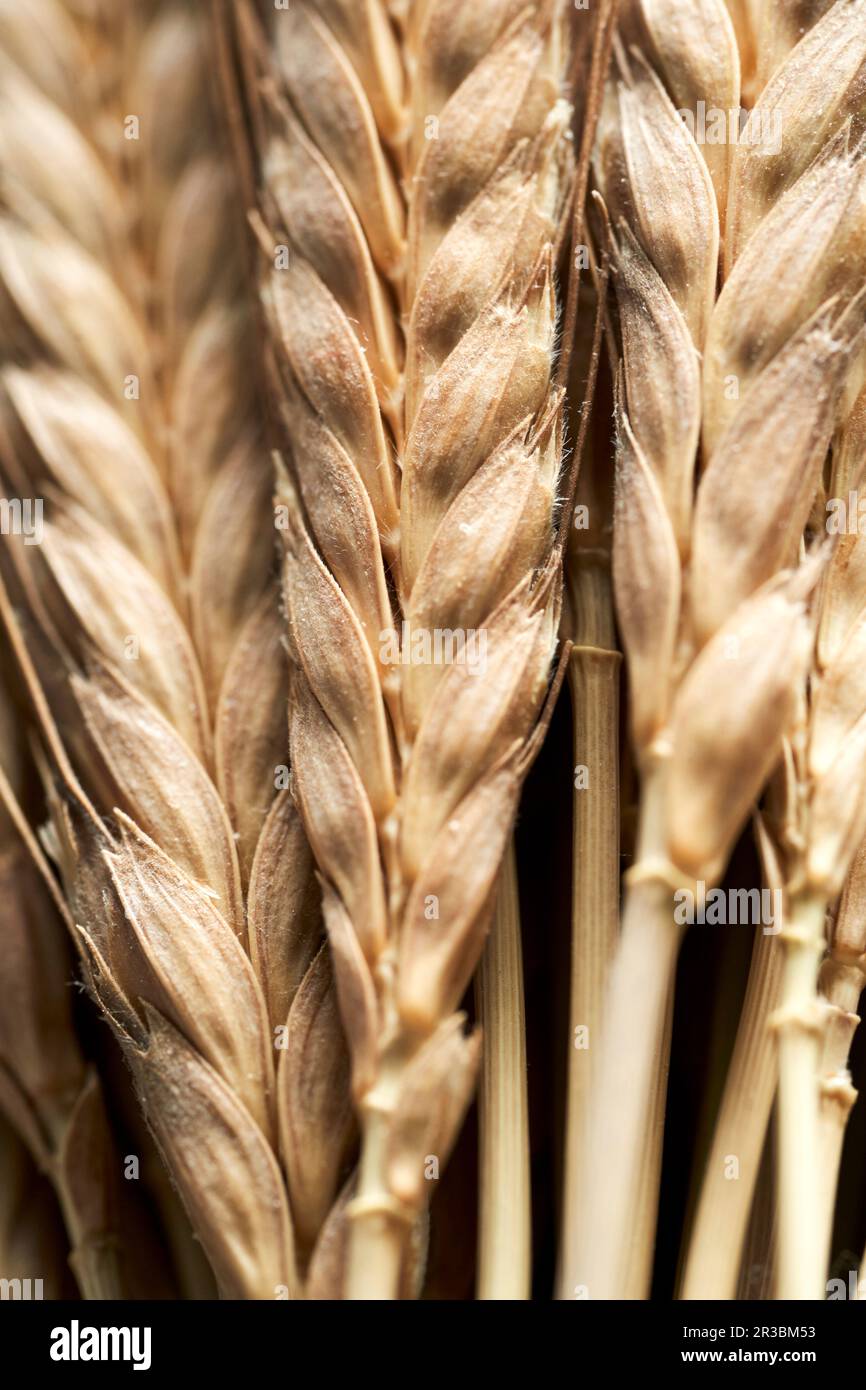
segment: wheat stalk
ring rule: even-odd
[[[829,1260],[838,1177],[847,1122],[857,1096],[848,1068],[850,1048],[859,1022],[858,1005],[866,984],[862,961],[866,948],[866,935],[862,893],[863,851],[862,845],[853,862],[829,936],[828,951],[818,974],[818,992],[829,1013],[825,1028],[820,1066],[819,1136],[823,1207],[824,1264]]]
[[[254,374],[246,370],[251,326],[243,306],[241,249],[231,181],[213,113],[206,17],[167,1],[77,15],[45,6],[62,52],[46,84],[39,54],[13,26],[6,37],[17,97],[1,123],[8,157],[0,271],[9,310],[4,373],[4,472],[21,496],[46,496],[48,518],[43,546],[7,545],[7,619],[47,740],[58,790],[52,793],[55,848],[90,986],[126,1051],[152,1129],[225,1295],[271,1298],[299,1292],[299,1275],[342,1180],[349,1126],[341,1144],[332,1132],[347,1096],[346,1066],[327,957],[323,955],[308,851],[287,789],[277,791],[286,764],[284,725],[287,676],[280,641],[268,459],[255,421]],[[21,101],[35,121],[61,132],[69,155],[63,174],[34,182]],[[93,80],[82,94],[70,80],[83,53]],[[317,1068],[322,1084],[304,1090],[299,1078]]]
[[[618,937],[620,885],[619,721],[619,687],[622,658],[617,648],[611,570],[612,510],[612,473],[608,448],[595,441],[581,463],[576,514],[587,526],[573,533],[567,561],[567,628],[573,644],[569,662],[569,683],[572,703],[574,780],[571,969],[568,1044],[568,1078],[564,1156],[565,1170],[559,1257],[558,1297],[572,1299],[578,1275],[575,1267],[580,1179],[590,1069],[595,1055],[593,1044],[600,1026],[608,973]]]
[[[736,1295],[738,1299],[770,1300],[773,1295],[776,1205],[773,1172],[773,1144],[774,1132],[772,1128],[768,1131],[755,1188],[742,1253],[742,1264]]]
[[[733,1299],[736,1295],[750,1213],[757,1188],[778,1075],[775,1044],[769,1022],[779,1003],[782,964],[777,935],[760,930],[756,939],[732,1057],[729,1065],[709,1153],[704,1165],[697,1207],[688,1242],[681,1294],[684,1299]],[[788,910],[784,900],[784,875],[774,843],[759,819],[758,834],[765,883],[771,892],[782,895],[783,915]],[[737,1157],[737,1182],[727,1180],[726,1165],[731,1154]]]
[[[271,329],[268,355],[294,467],[283,474],[287,602],[297,678],[291,727],[296,791],[325,884],[325,906],[364,1137],[358,1191],[350,1206],[349,1297],[394,1297],[409,1235],[433,1185],[425,1180],[425,1159],[444,1164],[474,1082],[478,1040],[465,1037],[457,1007],[482,949],[497,873],[547,685],[559,607],[554,518],[561,402],[551,380],[556,305],[549,258],[568,187],[561,6],[547,3],[459,5],[443,0],[391,14],[380,0],[358,7],[332,0],[275,13],[264,37],[242,6],[241,37],[259,143],[264,300]],[[382,644],[405,625],[411,634],[483,629],[487,645],[486,670],[381,661]]]
[[[0,1186],[0,1269],[5,1280],[41,1280],[43,1296],[52,1299],[70,1298],[74,1287],[67,1265],[68,1250],[64,1226],[50,1188],[42,1179],[26,1147],[11,1124],[0,1114],[0,1170],[3,1174],[3,1182]]]
[[[580,271],[588,254],[585,209],[591,158],[620,7],[617,0],[598,14],[585,89],[577,88],[581,148],[574,196],[570,250],[573,260],[563,332],[572,338],[558,368],[577,424],[566,515],[575,519],[566,544],[566,583],[561,632],[569,642],[568,679],[571,697],[574,763],[571,946],[563,1189],[557,1275],[558,1297],[571,1297],[577,1195],[588,1079],[586,1039],[596,1031],[619,919],[619,672],[622,658],[616,648],[611,578],[612,482],[606,420],[604,448],[593,436],[604,413],[594,407],[601,352],[609,269],[606,259],[594,269],[590,294],[595,314],[576,315]],[[578,28],[578,44],[590,41]]]
[[[831,224],[856,247],[860,228],[849,176],[860,174],[860,158],[832,128],[844,125],[844,92],[818,130],[807,129],[808,96],[824,78],[807,60],[819,24],[760,98],[772,111],[783,92],[788,118],[770,165],[775,178],[771,190],[754,146],[738,144],[729,183],[718,160],[706,161],[652,67],[637,53],[622,57],[598,164],[614,225],[623,363],[618,410],[618,487],[614,563],[619,618],[632,681],[632,728],[643,776],[641,828],[594,1087],[584,1241],[585,1279],[596,1296],[613,1296],[629,1283],[630,1228],[640,1220],[639,1158],[659,1069],[664,1070],[663,1027],[681,931],[673,916],[673,891],[721,875],[730,846],[794,724],[807,655],[803,602],[815,577],[773,579],[795,557],[830,439],[845,372],[857,345],[859,318],[844,308],[857,288],[857,257],[820,260],[815,230],[816,194]],[[709,1],[696,12],[644,3],[635,17],[677,102],[694,110],[707,91],[722,110],[739,109],[738,53],[724,8]],[[859,7],[844,0],[823,20],[839,49],[857,30]],[[806,279],[802,260],[784,283],[783,242],[814,258],[815,276]],[[715,304],[719,227],[724,230],[729,279]],[[704,472],[692,507],[692,470],[699,431],[703,440]],[[611,1182],[619,1195],[612,1212],[601,1201]],[[793,448],[781,436],[786,423],[797,431]],[[666,189],[664,215],[652,193]],[[642,1039],[636,1059],[625,1037]]]
[[[476,1297],[481,1300],[525,1300],[530,1298],[532,1270],[531,1243],[530,1162],[521,926],[515,847],[512,839],[506,852],[496,893],[496,903],[491,927],[476,977],[476,1016],[485,1041],[479,1088],[479,1228]]]

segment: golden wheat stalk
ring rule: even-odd
[[[5,549],[7,617],[52,754],[54,845],[90,984],[127,1054],[151,1127],[225,1295],[271,1298],[299,1292],[299,1274],[342,1179],[348,1139],[324,1134],[347,1097],[347,1076],[327,957],[323,956],[308,850],[285,783],[287,675],[280,637],[269,462],[257,427],[234,184],[214,111],[206,17],[170,0],[72,13],[48,3],[42,21],[63,20],[55,36],[64,60],[46,75],[26,37],[7,21],[6,58],[13,67],[15,97],[0,122],[7,153],[0,272],[8,312],[3,374],[4,477],[21,497],[45,498],[45,538],[32,548],[13,536]],[[40,122],[60,133],[69,154],[62,173],[27,159],[29,132]],[[93,78],[82,93],[72,81],[80,57]],[[311,1067],[319,1071],[322,1087],[300,1085]]]
[[[643,777],[641,828],[594,1085],[581,1276],[596,1297],[620,1297],[635,1261],[629,1232],[641,1219],[640,1156],[664,1059],[665,1016],[682,927],[673,916],[673,893],[717,881],[739,828],[795,723],[809,649],[803,606],[816,575],[774,578],[795,559],[829,444],[844,377],[858,344],[861,316],[850,304],[861,272],[857,187],[863,162],[846,140],[844,90],[813,128],[809,95],[824,78],[808,58],[819,24],[770,82],[730,158],[693,138],[676,107],[698,114],[700,101],[725,113],[739,113],[739,67],[735,37],[723,6],[708,0],[697,9],[645,2],[630,15],[647,52],[622,53],[600,146],[599,171],[613,222],[623,363],[618,392],[618,482],[614,569],[620,625],[632,680],[632,729]],[[846,0],[825,17],[830,46],[849,51],[863,8]],[[782,103],[780,148],[760,149],[757,135]],[[816,227],[831,229],[852,254],[820,257]],[[729,277],[716,304],[717,248],[723,231]],[[700,434],[705,466],[693,507],[692,473]],[[618,1199],[602,1201],[612,1182]],[[636,1058],[626,1036],[640,1039]]]
[[[563,328],[567,347],[559,365],[559,379],[565,382],[576,438],[567,500],[566,583],[561,635],[569,642],[568,676],[571,697],[573,740],[573,834],[568,1067],[563,1150],[564,1175],[557,1268],[558,1297],[572,1297],[569,1275],[574,1239],[588,1082],[588,1038],[595,1035],[606,984],[606,974],[619,928],[619,683],[621,656],[617,649],[611,577],[612,471],[606,412],[593,409],[604,333],[609,266],[606,256],[593,267],[588,296],[580,280],[580,269],[591,263],[586,224],[586,202],[593,150],[620,7],[616,0],[599,11],[586,81],[576,83],[581,138],[570,249],[573,264]],[[583,295],[584,313],[576,315],[578,292]],[[589,40],[577,30],[578,48]],[[604,444],[594,437],[603,428]],[[587,299],[595,313],[586,313]]]
[[[823,1037],[820,1067],[819,1136],[823,1206],[821,1217],[824,1241],[824,1264],[829,1261],[837,1185],[847,1123],[858,1093],[853,1085],[849,1065],[851,1046],[859,1023],[858,1008],[866,983],[864,960],[866,953],[866,915],[863,904],[864,853],[862,845],[855,858],[829,935],[827,955],[821,965],[818,978],[818,992],[828,1011]]]
[[[267,355],[293,467],[282,474],[287,606],[297,676],[291,721],[295,790],[325,885],[325,907],[363,1134],[358,1192],[350,1205],[349,1297],[395,1296],[410,1234],[445,1162],[474,1083],[479,1040],[465,1037],[457,1008],[482,949],[496,880],[554,653],[560,589],[554,518],[558,466],[560,397],[551,385],[556,302],[550,256],[569,185],[562,6],[545,2],[465,5],[439,0],[411,8],[305,1],[273,14],[263,35],[249,6],[240,7],[241,40],[258,137],[262,192],[257,224],[270,335]],[[484,646],[482,662],[423,660],[423,645],[456,630]]]
[[[521,922],[515,846],[511,838],[499,877],[493,921],[476,975],[476,1016],[485,1041],[479,1083],[478,1263],[476,1281],[477,1300],[516,1301],[530,1298],[532,1270],[530,1158]]]
[[[716,1119],[711,1146],[700,1175],[700,1193],[688,1240],[681,1289],[682,1299],[735,1299],[742,1267],[748,1268],[756,1262],[745,1258],[748,1224],[756,1195],[778,1076],[775,1039],[768,1023],[780,1000],[782,958],[776,931],[757,932],[736,1038]],[[764,884],[782,907],[782,919],[787,912],[784,875],[778,851],[761,817],[756,818]],[[737,1158],[738,1181],[729,1181],[727,1164],[731,1154]]]

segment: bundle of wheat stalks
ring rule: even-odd
[[[863,1245],[863,1184],[838,1182],[863,1147],[849,1062],[866,970],[866,551],[856,504],[866,440],[866,0],[351,0],[1,0],[0,47],[0,1279],[40,1279],[52,1298],[429,1299],[826,1297],[840,1242]]]

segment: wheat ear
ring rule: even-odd
[[[3,905],[0,968],[4,1006],[0,1020],[0,1107],[38,1168],[52,1184],[67,1231],[71,1265],[84,1298],[140,1297],[147,1280],[136,1281],[116,1226],[122,1177],[98,1077],[83,1055],[74,1026],[69,982],[72,976],[71,956],[64,924],[65,908],[21,806],[27,765],[16,739],[15,712],[0,686],[0,899]],[[10,1184],[17,1168],[9,1167]],[[37,1262],[26,1273],[43,1268]],[[144,1250],[138,1265],[145,1268]]]
[[[590,1177],[586,1185],[585,1278],[594,1296],[613,1297],[628,1284],[631,1228],[639,1221],[641,1148],[664,1060],[663,1029],[682,927],[674,913],[674,893],[717,880],[744,818],[795,725],[808,651],[804,604],[817,573],[773,578],[794,560],[832,433],[842,382],[858,341],[858,312],[845,312],[859,275],[854,257],[826,264],[813,279],[779,287],[783,243],[811,250],[816,189],[829,220],[856,245],[860,230],[848,176],[862,166],[842,135],[833,137],[833,118],[845,122],[841,99],[819,131],[804,130],[807,94],[820,79],[803,54],[820,25],[787,60],[785,88],[789,119],[772,166],[779,177],[771,192],[759,179],[759,151],[738,144],[729,179],[717,157],[707,162],[673,104],[693,110],[710,95],[721,110],[739,109],[739,63],[725,8],[709,1],[697,11],[647,2],[637,7],[658,72],[637,52],[623,57],[600,147],[601,182],[613,216],[623,365],[618,395],[618,478],[614,570],[619,618],[631,676],[632,730],[644,780],[637,861],[630,873],[621,946],[615,961],[590,1124]],[[715,303],[719,228],[724,227],[730,277]],[[828,14],[824,24],[854,26],[859,15],[847,3]],[[692,474],[699,433],[706,464],[693,506]],[[778,73],[761,99],[776,102],[783,85]],[[797,430],[793,448],[780,435],[785,421]],[[667,189],[665,216],[652,192]],[[636,1057],[626,1038],[641,1039]],[[602,1202],[612,1183],[618,1198]],[[781,295],[769,303],[771,283]]]
[[[845,1120],[854,1096],[844,1070],[853,1031],[848,1020],[859,998],[862,921],[858,916],[858,850],[866,830],[866,689],[860,672],[866,604],[862,576],[866,551],[862,536],[847,534],[837,539],[815,606],[817,633],[808,688],[804,693],[802,724],[791,746],[780,791],[778,837],[787,875],[793,929],[782,932],[785,955],[779,1011],[771,1021],[779,1036],[779,1248],[777,1296],[823,1298],[839,1160]],[[862,435],[857,399],[835,442],[830,497],[822,521],[831,532],[833,498],[848,497],[862,470]],[[826,948],[825,921],[854,863],[832,933],[829,953],[818,970]],[[862,368],[852,375],[852,393],[862,378]]]
[[[483,947],[494,889],[555,648],[560,582],[554,550],[560,402],[551,379],[556,304],[550,256],[568,183],[561,6],[549,2],[465,5],[439,0],[410,9],[324,0],[273,13],[264,42],[244,6],[243,39],[260,137],[263,294],[271,328],[269,354],[293,468],[283,479],[287,607],[297,667],[291,731],[296,792],[325,884],[325,907],[363,1130],[358,1192],[350,1205],[349,1297],[384,1298],[396,1294],[409,1234],[433,1187],[425,1178],[446,1159],[474,1084],[479,1039],[465,1037],[457,1008]],[[395,662],[387,644],[404,635],[459,630],[484,632],[487,669]]]
[[[744,1240],[749,1209],[760,1162],[760,1133],[767,1128],[776,1082],[775,1064],[769,1068],[769,1039],[761,1040],[761,1030],[777,1004],[781,986],[779,953],[771,937],[757,946],[737,1043],[734,1066],[728,1079],[712,1155],[708,1164],[686,1266],[684,1297],[733,1297],[736,1284],[736,1262]],[[792,62],[784,65],[761,96],[758,119],[770,124],[776,111],[783,131],[791,118],[796,132],[812,99],[813,84],[822,83],[832,95],[821,131],[825,137],[857,113],[864,53],[860,11],[849,6],[838,6],[800,45]],[[854,401],[836,452],[856,457],[862,424]],[[720,1155],[735,1152],[740,1158],[740,1177],[737,1183],[724,1182]],[[802,26],[804,31],[816,24],[819,6],[811,6]],[[753,172],[745,182],[753,188],[765,176],[753,160]],[[815,153],[814,132],[810,127],[805,152],[806,161]],[[830,1102],[828,1109],[838,1123],[839,1107]],[[782,49],[787,52],[793,47],[790,31]],[[803,162],[799,147],[795,146],[798,169]],[[839,544],[847,550],[852,542],[844,537]],[[781,23],[785,14],[777,7],[775,17]],[[821,1170],[833,1169],[830,1155]],[[723,1244],[717,1237],[722,1228],[727,1235]],[[775,155],[784,169],[784,153]],[[748,1096],[744,1108],[738,1097]]]
[[[777,1147],[789,1194],[781,1203],[779,1291],[809,1288],[812,1296],[820,1297],[829,1233],[844,1119],[853,1097],[841,1071],[846,1053],[844,1021],[827,1027],[806,980],[812,967],[795,963],[811,951],[813,964],[824,948],[823,915],[839,887],[813,889],[812,872],[804,862],[813,835],[826,836],[826,825],[811,826],[809,806],[814,799],[822,816],[820,801],[825,794],[834,795],[838,832],[849,828],[857,807],[842,805],[826,783],[829,767],[811,768],[812,755],[795,745],[788,765],[801,775],[789,777],[782,856],[788,882],[786,916],[794,918],[792,933],[785,931],[788,982],[784,986],[771,942],[756,955],[757,975],[747,1005],[759,1001],[769,1016],[775,995],[786,990],[788,1009],[775,1018],[781,1023],[780,1054],[787,1059],[794,1048],[800,1054],[799,1081],[786,1080],[781,1103],[782,1124],[787,1123],[787,1139]],[[818,7],[811,7],[807,34],[766,87],[753,121],[776,112],[784,130],[790,121],[804,123],[819,81],[833,93],[818,133],[809,128],[809,140],[830,136],[853,116],[857,121],[866,49],[862,27],[862,6],[835,5],[819,24]],[[751,1079],[760,1082],[752,1092],[752,1122],[738,1136],[728,1133],[729,1151],[749,1154],[735,1193],[723,1193],[709,1169],[701,1211],[708,1224],[725,1218],[728,1249],[739,1248],[744,1234],[749,1199],[757,1178],[759,1154],[752,1143],[769,1116],[775,1077],[756,1061],[766,1055],[766,1044],[759,1042],[748,1066]],[[812,705],[800,740],[811,741],[813,720],[821,718],[822,663],[838,664],[854,630],[843,633],[837,629],[854,620],[859,599],[857,541],[843,536],[823,589],[819,617],[826,635],[818,649],[812,681]],[[852,401],[834,448],[834,493],[842,493],[862,455],[862,410],[855,383],[863,378],[860,366],[846,394]],[[732,1268],[725,1269],[722,1288],[699,1277],[699,1269],[720,1271],[710,1224],[697,1227],[690,1257],[692,1296],[730,1296]],[[848,932],[854,949],[858,928],[847,915],[840,940],[821,972],[820,985],[830,992],[830,1009],[851,1001],[852,974],[844,962]],[[820,1132],[816,1138],[816,1099],[806,1075],[824,1047]],[[844,874],[851,852],[851,845],[840,849],[833,875]],[[841,677],[848,682],[848,698],[857,701],[843,662],[831,678],[831,688]],[[766,178],[756,169],[743,183],[748,194]],[[792,977],[802,971],[798,1003],[791,1009]],[[798,1230],[806,1233],[809,1249],[794,1250]],[[743,1019],[747,1033],[759,1018],[748,1008]],[[853,795],[858,785],[857,775],[849,770],[845,779]],[[813,911],[802,904],[817,897]],[[805,916],[806,934],[795,918]],[[807,160],[815,145],[811,142],[804,151]]]
[[[851,673],[850,650],[855,649],[864,596],[862,540],[841,534],[821,591],[817,615],[821,633],[804,721],[771,798],[778,847],[761,831],[765,875],[785,898],[786,921],[806,894],[815,896],[814,871],[808,862],[817,852],[816,838],[827,837],[827,816],[834,820],[833,881],[818,888],[811,940],[796,929],[761,938],[757,944],[734,1055],[726,1086],[691,1241],[684,1285],[684,1297],[734,1297],[737,1265],[761,1161],[761,1149],[777,1084],[775,1033],[781,1032],[783,1049],[799,1036],[799,1049],[809,1051],[820,1073],[820,1095],[801,1077],[802,1098],[786,1099],[790,1123],[787,1156],[781,1142],[778,1155],[794,1182],[802,1169],[804,1149],[811,1157],[811,1175],[781,1209],[788,1234],[780,1254],[781,1288],[792,1288],[790,1270],[806,1255],[790,1256],[793,1223],[811,1231],[808,1261],[813,1297],[828,1258],[837,1178],[847,1117],[856,1097],[847,1070],[848,1051],[857,1025],[856,1008],[863,981],[859,963],[864,944],[861,904],[862,852],[856,856],[830,933],[829,948],[817,977],[818,1000],[807,988],[793,1010],[782,1011],[783,963],[776,941],[792,941],[788,951],[821,955],[824,948],[823,916],[836,895],[861,827],[857,796],[863,778],[843,753],[839,735],[827,729],[825,679],[832,690],[842,683],[850,720],[843,740],[854,740],[859,693]],[[862,419],[856,395],[834,445],[833,496],[846,496],[862,457]],[[723,1181],[724,1155],[732,1152],[739,1156],[739,1182]],[[846,805],[839,791],[843,785],[851,798]],[[841,765],[833,771],[834,746]]]
[[[15,91],[35,115],[61,133],[70,155],[61,175],[32,188],[26,150],[12,163],[2,235],[2,278],[10,310],[4,381],[5,470],[25,495],[47,498],[44,544],[5,547],[7,581],[19,607],[6,613],[41,718],[58,785],[53,801],[55,847],[91,988],[126,1051],[151,1127],[225,1295],[267,1298],[298,1293],[298,1267],[341,1183],[349,1124],[325,1145],[322,1127],[347,1095],[347,1074],[310,878],[309,852],[285,784],[287,676],[280,638],[269,461],[256,426],[236,196],[213,112],[206,16],[169,1],[63,16],[65,88],[40,89],[38,59],[20,35]],[[13,153],[28,135],[17,104],[2,127]],[[298,1093],[298,1067],[312,1067],[331,1084]],[[79,92],[72,80],[82,53],[95,76],[93,90]],[[286,1050],[283,1034],[305,1046]]]
[[[600,350],[604,293],[596,294],[596,314],[577,314],[577,293],[588,249],[584,242],[584,208],[594,134],[615,31],[617,4],[600,7],[594,29],[575,23],[572,66],[575,107],[574,129],[581,134],[568,245],[572,260],[563,332],[575,339],[558,363],[558,379],[569,382],[569,394],[581,416],[566,493],[571,505],[574,474],[579,474],[575,519],[592,513],[593,533],[578,551],[573,532],[568,549],[568,588],[561,629],[569,644],[568,677],[572,698],[575,761],[573,910],[569,1039],[594,1024],[618,921],[619,888],[617,766],[619,653],[615,651],[609,548],[609,510],[604,503],[605,484],[587,464],[585,443],[594,396]],[[515,880],[506,859],[492,932],[478,977],[477,1016],[487,1042],[483,1050],[479,1105],[482,1160],[479,1187],[479,1256],[477,1282],[479,1297],[528,1297],[530,1271],[516,1255],[529,1250],[528,1125],[523,1028],[522,981],[519,950],[496,948],[496,933],[506,926],[519,948],[519,911]],[[575,1043],[569,1055],[561,1264],[571,1238],[586,1071]],[[591,768],[593,794],[587,807],[582,777]],[[496,973],[488,968],[487,957],[496,955],[503,965]],[[498,1142],[484,1141],[487,1130],[498,1124]],[[500,1036],[492,1036],[484,1008],[489,1009]],[[503,900],[506,884],[515,897],[513,907]],[[606,288],[606,275],[595,276]]]

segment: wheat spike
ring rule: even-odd
[[[713,1152],[706,1169],[684,1284],[686,1297],[733,1296],[737,1263],[776,1083],[775,1057],[761,1033],[779,1003],[782,989],[781,962],[772,937],[757,948],[737,1041],[738,1071],[733,1068],[727,1082]],[[785,186],[818,152],[820,142],[853,119],[849,140],[857,131],[863,74],[864,47],[861,10],[849,5],[810,7],[810,21],[803,25],[805,37],[771,79],[758,104],[759,111],[780,113],[783,144],[762,170],[759,159],[747,153],[742,161],[744,179],[737,198],[750,223],[759,215],[770,186]],[[830,1221],[845,1115],[854,1097],[843,1077],[850,1028],[842,1015],[838,1027],[831,1022],[824,1035],[822,1071],[826,1096],[822,1103],[822,1154],[811,1165],[822,1169],[821,1192],[825,1211],[819,1222],[811,1196],[804,1204],[800,1190],[786,1207],[812,1228],[812,1254],[802,1262],[812,1270],[812,1290],[816,1289],[821,1256],[817,1251],[819,1226]],[[862,598],[856,537],[840,535],[829,578],[822,588],[819,612],[825,650],[840,653],[851,632]],[[784,782],[789,802],[779,810],[781,847],[774,851],[781,889],[783,875],[793,887],[784,904],[786,921],[796,916],[807,882],[798,853],[809,833],[801,821],[813,791],[793,777]],[[850,375],[841,409],[842,425],[833,443],[834,492],[841,495],[858,470],[862,456],[861,355]],[[858,928],[843,910],[841,934],[819,975],[832,1010],[846,1009],[857,974],[848,968],[847,934],[854,946]],[[733,1151],[749,1153],[738,1184],[724,1183],[719,1155]],[[819,81],[831,96],[826,119],[812,129],[806,115]],[[788,1105],[792,1129],[800,1133],[803,1114],[815,1114],[808,1090],[802,1100]],[[823,950],[823,915],[819,905],[812,916],[811,952]],[[843,202],[845,190],[840,179],[835,209],[828,203],[830,218],[851,217]],[[832,850],[839,856],[833,870],[844,873],[851,845]],[[848,821],[838,801],[831,812],[841,829]],[[799,1148],[788,1162],[789,1172],[801,1171]],[[856,704],[856,686],[851,686],[842,664],[834,675],[846,681]],[[815,692],[821,679],[819,651],[811,683]],[[788,1034],[797,1030],[796,1013],[787,1010]],[[806,1037],[806,1050],[814,1055],[820,1039]],[[854,791],[860,782],[848,772],[844,777]],[[818,8],[830,11],[819,24]],[[749,210],[757,191],[758,207]],[[856,286],[856,273],[847,283]]]
[[[325,883],[325,907],[364,1138],[358,1189],[350,1207],[349,1297],[394,1297],[410,1233],[429,1194],[424,1157],[444,1164],[474,1082],[478,1039],[465,1037],[457,1007],[482,949],[496,877],[554,653],[560,586],[554,549],[560,401],[551,382],[556,306],[550,255],[568,188],[562,11],[551,3],[459,5],[447,0],[412,6],[405,18],[378,0],[360,6],[329,0],[276,11],[262,34],[249,7],[241,7],[241,40],[260,143],[263,297],[271,333],[267,354],[293,466],[281,472],[288,613],[296,677],[291,718],[295,790]],[[486,668],[395,660],[387,645],[453,630],[484,633]]]
[[[271,1298],[299,1293],[299,1272],[343,1175],[346,1147],[325,1145],[323,1131],[345,1086],[308,849],[285,786],[287,674],[279,624],[270,464],[257,427],[253,373],[246,369],[251,341],[231,166],[214,112],[207,16],[168,0],[67,12],[47,0],[42,23],[59,22],[53,63],[8,21],[4,60],[13,67],[16,96],[0,122],[7,151],[0,273],[9,315],[3,374],[4,474],[15,495],[45,498],[45,538],[31,548],[14,536],[5,548],[8,621],[39,709],[53,764],[53,841],[91,988],[125,1048],[150,1124],[225,1296]],[[33,184],[22,101],[33,117],[61,131],[70,155],[62,176]],[[333,1068],[327,1103],[297,1091],[297,1059],[279,1041],[280,1030],[297,1042],[307,1068],[317,1046]],[[82,53],[92,80],[82,92],[71,78]]]
[[[865,608],[861,574],[865,555],[863,537],[856,532],[838,536],[816,603],[817,636],[808,687],[804,693],[802,725],[793,739],[779,790],[778,836],[791,898],[791,927],[782,934],[785,958],[779,1010],[770,1021],[779,1034],[779,1177],[781,1202],[778,1295],[824,1297],[836,1185],[845,1122],[856,1097],[845,1068],[856,1021],[855,1012],[862,986],[861,958],[865,942],[860,905],[863,836],[866,831],[866,780],[863,770],[866,729],[866,692],[860,672]],[[862,455],[852,476],[846,444],[851,418],[843,420],[834,452],[825,524],[830,533],[833,499],[849,498],[862,473]],[[826,944],[825,918],[845,885],[843,896]]]
[[[749,178],[760,153],[739,141],[732,160],[726,214],[712,179],[720,174],[678,113],[669,92],[701,94],[709,63],[718,60],[714,91],[728,92],[730,108],[739,110],[738,72],[729,47],[682,51],[677,6],[636,6],[653,39],[658,70],[637,50],[622,52],[600,140],[598,167],[612,221],[622,349],[617,411],[618,477],[613,567],[620,625],[632,679],[633,736],[643,772],[642,825],[596,1073],[581,1266],[573,1282],[588,1284],[593,1297],[618,1297],[629,1284],[629,1230],[641,1198],[638,1163],[659,1067],[663,1068],[665,1014],[681,930],[673,920],[673,891],[718,879],[740,827],[797,721],[808,656],[804,603],[817,578],[814,566],[800,576],[781,573],[795,562],[834,427],[846,373],[858,348],[862,315],[854,298],[862,272],[862,220],[857,207],[861,157],[848,138],[842,101],[813,164],[777,182],[771,207],[762,204]],[[780,290],[779,277],[793,252],[812,254],[816,198],[851,254]],[[803,90],[815,80],[795,48],[787,61],[792,118],[782,129],[781,148],[794,152],[805,113]],[[863,8],[843,0],[820,22],[829,28],[844,20],[854,43]],[[717,251],[727,216],[729,277],[716,301]],[[704,468],[692,507],[692,477],[699,434]],[[723,7],[708,0],[703,7],[722,30],[728,22]],[[636,1031],[642,1042],[637,1061],[623,1039]],[[601,1200],[613,1180],[621,1197],[613,1206]],[[802,42],[817,41],[821,23]]]
[[[4,689],[0,686],[0,897],[2,901],[0,979],[4,1003],[0,1026],[0,1108],[38,1169],[52,1184],[66,1228],[70,1264],[84,1298],[139,1297],[147,1285],[134,1272],[145,1264],[145,1252],[139,1245],[134,1266],[119,1230],[121,1167],[108,1121],[99,1078],[82,1053],[73,1019],[71,991],[72,966],[64,923],[65,909],[22,809],[28,767],[15,738],[15,713]],[[16,1172],[23,1182],[27,1164],[15,1158],[12,1138],[8,1139],[8,1181],[13,1189]],[[45,1267],[37,1261],[23,1270],[27,1277]],[[3,1263],[3,1278],[21,1273]]]

